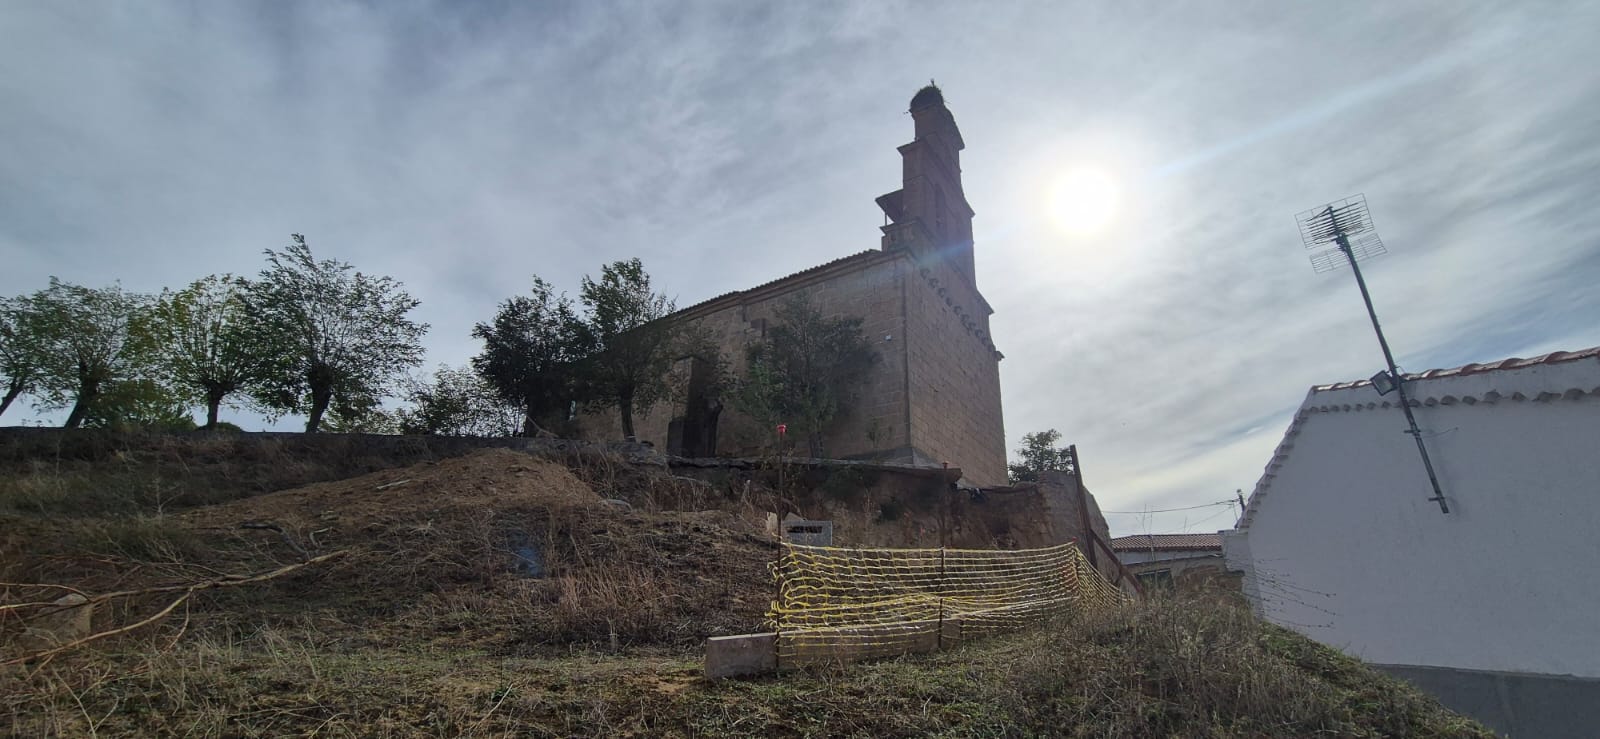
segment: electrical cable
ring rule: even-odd
[[[1235,501],[1231,499],[1193,506],[1165,509],[1156,509],[1133,511],[1108,511],[1102,510],[1101,514],[1137,514],[1160,513],[1191,510],[1210,507],[1220,505],[1236,505]]]

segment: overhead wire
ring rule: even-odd
[[[1101,514],[1138,514],[1161,513],[1191,510],[1210,507],[1220,505],[1235,505],[1235,501],[1231,499],[1192,506],[1164,509],[1154,509],[1134,511],[1108,511],[1102,510]]]

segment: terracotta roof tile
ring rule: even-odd
[[[1596,357],[1600,357],[1600,346],[1574,351],[1558,351],[1527,359],[1519,358],[1510,358],[1488,363],[1473,363],[1454,368],[1444,369],[1432,369],[1417,373],[1406,373],[1406,380],[1428,379],[1471,375],[1501,370],[1519,369],[1532,366],[1554,364]],[[1314,386],[1311,392],[1321,392],[1367,386],[1371,384],[1370,380],[1353,381]]]
[[[832,268],[840,267],[849,263],[875,261],[874,257],[881,258],[893,253],[876,250],[867,250],[837,259],[778,278],[746,289],[727,292],[707,299],[678,310],[675,314],[684,314],[739,295],[756,292],[792,280]]]
[[[1163,551],[1186,550],[1220,550],[1222,546],[1220,534],[1214,533],[1200,534],[1143,534],[1118,537],[1113,538],[1111,543],[1113,551]]]

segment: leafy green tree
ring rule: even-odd
[[[214,428],[218,422],[219,408],[227,397],[245,389],[252,383],[265,378],[265,362],[250,337],[250,317],[244,298],[244,283],[230,275],[212,275],[197,281],[181,291],[163,291],[154,308],[154,331],[158,338],[156,352],[162,374],[173,384],[193,394],[206,408],[206,429]]]
[[[44,370],[45,358],[41,348],[38,322],[26,296],[0,300],[0,379],[4,388],[0,401],[0,414],[4,413],[18,397],[33,390],[39,382]]]
[[[1024,482],[1038,482],[1043,471],[1068,469],[1070,465],[1070,457],[1067,448],[1054,446],[1061,438],[1061,434],[1053,428],[1044,431],[1025,434],[1023,438],[1023,445],[1015,451],[1020,460],[1008,465],[1010,481],[1014,484]]]
[[[38,392],[40,408],[53,409],[72,406],[64,427],[76,428],[86,420],[100,396],[113,383],[140,378],[148,368],[153,344],[150,329],[148,297],[123,291],[119,285],[97,289],[66,283],[52,277],[48,288],[23,298],[24,310],[30,317],[27,322],[42,360]]]
[[[420,341],[428,327],[407,317],[419,303],[392,277],[378,277],[356,272],[350,264],[333,260],[316,260],[302,235],[293,234],[293,243],[281,252],[266,250],[269,266],[241,294],[250,319],[249,341],[268,360],[261,379],[252,385],[253,395],[266,409],[307,414],[306,432],[317,432],[329,407],[335,404],[350,412],[375,405],[406,370],[421,363],[423,351]]]
[[[592,340],[566,295],[557,296],[549,283],[534,276],[531,295],[513,297],[502,302],[493,320],[475,325],[472,336],[483,341],[483,349],[472,361],[472,367],[505,403],[520,409],[522,416],[522,434],[533,437],[541,430],[537,419],[565,408],[577,395],[578,363],[591,352]]]
[[[83,427],[125,430],[172,431],[194,431],[196,425],[190,413],[191,404],[186,392],[151,378],[135,378],[114,381],[107,384],[86,414],[82,423]]]
[[[591,408],[618,408],[624,437],[634,437],[634,414],[646,412],[665,393],[667,372],[674,357],[673,350],[677,331],[670,321],[663,320],[676,309],[673,301],[654,291],[640,260],[636,258],[603,266],[599,281],[584,276],[579,296],[586,310],[585,322],[595,342],[594,351],[585,362],[582,372],[584,395]]]
[[[321,426],[322,430],[334,433],[395,434],[400,432],[398,415],[383,408],[379,397],[367,395],[337,397],[330,406]]]
[[[824,457],[823,434],[848,401],[853,391],[864,379],[878,357],[861,330],[861,317],[826,318],[802,295],[783,302],[775,312],[776,323],[768,328],[765,338],[746,347],[747,372],[734,393],[734,403],[747,414],[770,427],[782,423],[806,437],[810,456]]]
[[[493,387],[484,378],[469,367],[453,368],[442,364],[434,373],[431,381],[415,381],[407,394],[412,406],[398,412],[401,433],[458,436],[491,437],[515,436],[523,421],[521,412],[504,402]]]

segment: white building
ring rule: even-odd
[[[1433,493],[1394,392],[1381,396],[1368,381],[1312,387],[1255,489],[1237,529],[1223,534],[1229,568],[1244,572],[1244,591],[1263,617],[1411,679],[1447,704],[1514,736],[1600,736],[1600,353],[1598,348],[1409,375],[1406,387],[1450,512],[1429,499]]]
[[[1224,566],[1221,537],[1215,533],[1195,534],[1140,534],[1113,538],[1110,545],[1118,558],[1138,579],[1146,587],[1200,587],[1210,585],[1228,574]]]

